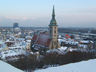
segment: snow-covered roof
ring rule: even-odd
[[[82,43],[89,43],[89,41],[81,40],[83,41],[79,41]]]
[[[0,41],[0,48],[5,48],[6,46],[6,44],[2,41]]]
[[[18,55],[16,56],[24,54],[25,55],[26,54],[25,50],[21,49],[17,50],[19,49],[15,50],[17,49],[13,50],[4,51],[0,53],[1,55],[1,59],[6,60],[6,56],[7,57],[11,56],[9,57],[14,56]]]
[[[4,42],[2,41],[0,41],[0,44],[4,44]]]
[[[6,42],[16,42],[14,41],[6,40]]]
[[[65,42],[66,44],[77,45],[79,42],[72,39],[58,39],[58,40],[60,43],[61,45],[61,42]]]
[[[32,38],[32,36],[27,36],[24,38]]]
[[[47,53],[54,53],[55,52],[59,54],[65,54],[66,53],[65,50],[67,50],[67,47],[61,47],[61,48],[48,50]]]

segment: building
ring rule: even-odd
[[[53,5],[53,10],[52,17],[51,21],[49,25],[49,30],[51,42],[49,48],[52,48],[50,49],[55,48],[59,48],[60,46],[58,40],[58,28],[57,23],[55,17],[55,12],[54,7]]]
[[[15,28],[19,27],[19,24],[18,23],[14,23],[13,26],[13,28]]]
[[[53,5],[53,7],[52,18],[49,25],[49,31],[48,32],[44,31],[46,32],[40,32],[34,33],[34,35],[31,41],[31,48],[34,52],[34,49],[36,51],[37,49],[37,51],[41,49],[41,50],[44,49],[42,50],[49,49],[60,48],[60,45],[58,41],[58,27],[55,17],[55,10]]]
[[[21,31],[21,30],[18,23],[14,23],[13,25],[13,29],[14,33],[22,32]]]
[[[96,49],[96,35],[93,35],[95,36],[91,36],[93,37],[93,43],[94,41],[93,45],[93,48]]]

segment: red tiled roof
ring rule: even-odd
[[[35,44],[42,45],[46,47],[49,47],[50,41],[52,40],[50,38],[48,33],[41,33],[37,36],[37,35],[35,35],[33,37],[32,40],[35,40],[36,41]],[[38,36],[39,36],[39,37]],[[38,39],[37,38],[38,38]]]
[[[36,40],[37,39],[37,35],[35,33],[32,39],[32,40]]]

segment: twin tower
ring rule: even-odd
[[[49,31],[51,42],[49,48],[52,49],[56,48],[60,48],[60,45],[58,41],[58,27],[55,17],[55,10],[53,5],[53,7],[52,18],[49,25]]]

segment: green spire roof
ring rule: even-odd
[[[53,5],[53,7],[52,18],[50,22],[50,25],[48,26],[57,26],[57,23],[55,17],[55,10]]]
[[[53,10],[52,17],[55,18],[55,12],[54,7],[53,5]]]

